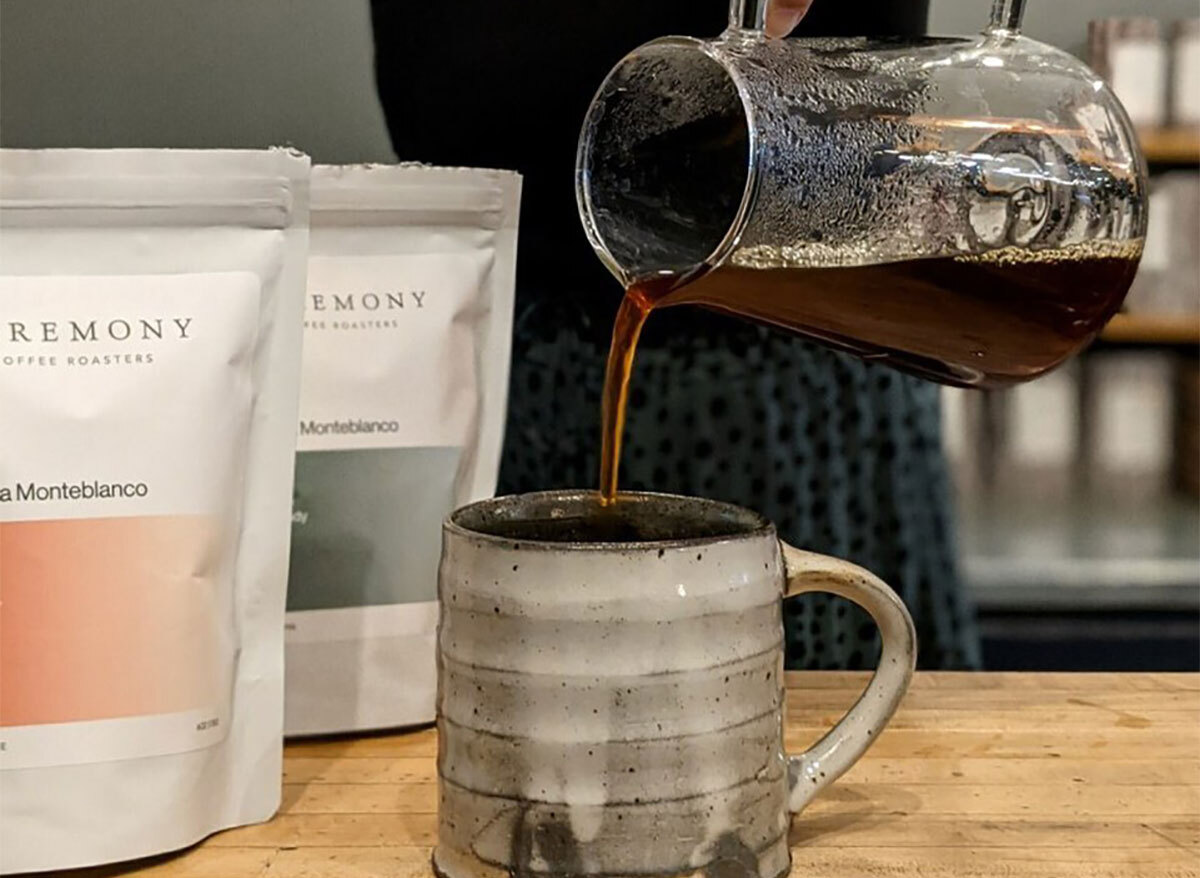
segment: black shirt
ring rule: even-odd
[[[620,292],[586,242],[574,203],[574,158],[585,109],[606,74],[624,54],[654,37],[670,34],[716,35],[726,24],[724,0],[462,0],[458,3],[373,0],[379,89],[395,148],[401,159],[518,169],[525,175],[518,295],[522,303],[515,340],[500,493],[594,484],[597,468],[600,392],[607,342]],[[640,344],[622,472],[623,487],[714,497],[758,509],[776,522],[784,540],[861,563],[893,584],[914,612],[923,667],[960,669],[979,666],[979,646],[964,593],[956,580],[947,474],[940,454],[937,387],[726,316],[704,318],[704,309],[681,309],[668,320],[651,320]],[[786,603],[785,616],[790,667],[872,667],[879,650],[874,628],[860,610],[827,596],[807,595]],[[800,33],[909,35],[923,32],[928,0],[817,0]]]

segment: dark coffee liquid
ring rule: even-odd
[[[492,523],[487,531],[492,535],[518,542],[583,543],[606,543],[629,544],[668,541],[715,539],[741,535],[749,531],[736,529],[725,523],[685,517],[659,517],[653,520],[638,516],[628,516],[624,514],[627,505],[624,501],[601,510],[597,508],[592,514],[570,517],[514,520]]]
[[[602,420],[600,486],[601,503],[606,506],[614,501],[618,488],[618,471],[625,421],[629,384],[638,340],[646,319],[662,297],[673,288],[675,280],[672,276],[631,285],[627,289],[617,313],[606,368],[606,375],[602,398]]]
[[[451,514],[452,525],[466,532],[512,541],[514,550],[536,543],[606,543],[629,544],[709,540],[751,535],[766,535],[774,531],[769,522],[755,513],[739,507],[710,500],[643,493],[622,494],[620,503],[602,507],[598,493],[589,491],[552,491],[512,496],[471,504]]]
[[[652,309],[680,304],[697,304],[789,330],[941,383],[961,386],[994,387],[1028,380],[1056,367],[1090,341],[1117,311],[1134,277],[1141,251],[1141,241],[1078,244],[1052,250],[1031,251],[1009,248],[977,256],[926,259],[852,267],[794,267],[766,252],[742,251],[733,265],[723,266],[689,281],[667,276],[629,286],[618,313],[609,356],[604,393],[600,492],[606,503],[615,499],[629,380],[640,330]]]

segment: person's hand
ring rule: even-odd
[[[808,10],[813,0],[771,0],[768,9],[766,19],[766,34],[773,37],[785,37],[797,26]]]

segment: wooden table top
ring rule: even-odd
[[[966,878],[1200,876],[1200,674],[972,674],[920,673],[895,719],[866,757],[795,820],[791,836],[795,878]],[[133,874],[147,878],[375,878],[430,878],[429,856],[436,837],[436,732],[427,729],[400,734],[381,734],[291,743],[285,750],[283,809],[271,823],[223,832],[182,854],[69,874],[90,877]],[[866,683],[863,673],[789,673],[787,743],[798,751],[831,726]]]

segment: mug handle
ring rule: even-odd
[[[844,773],[865,753],[895,712],[911,680],[916,661],[916,636],[913,621],[904,604],[889,586],[867,570],[842,560],[799,550],[781,543],[786,575],[785,598],[812,592],[827,592],[851,600],[869,613],[881,632],[882,648],[878,666],[866,689],[848,713],[818,742],[798,756],[789,758],[789,810],[797,814],[822,790]]]

